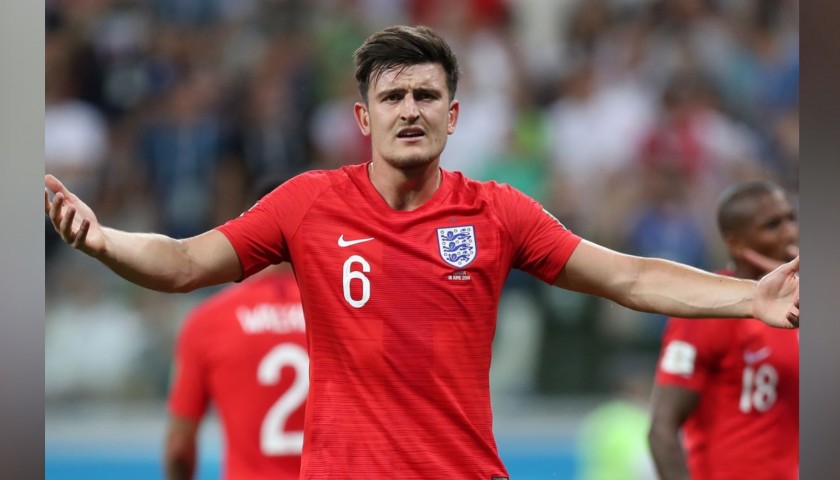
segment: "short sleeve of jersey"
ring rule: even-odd
[[[582,239],[570,231],[536,201],[508,185],[498,185],[494,190],[496,210],[509,230],[515,249],[513,266],[533,275],[547,283],[552,284],[562,270],[574,250]]]
[[[240,281],[270,265],[290,260],[288,242],[293,236],[309,208],[317,197],[331,185],[329,177],[326,173],[313,171],[299,175],[281,185],[261,199],[245,213],[216,228],[231,242],[239,258],[243,273]]]
[[[729,320],[690,319],[670,318],[663,335],[662,348],[657,366],[656,384],[676,386],[695,391],[700,391],[724,354],[728,350],[731,337],[731,329],[727,328]]]
[[[204,414],[209,402],[209,389],[207,383],[207,370],[202,352],[204,351],[202,339],[200,335],[203,329],[198,324],[201,318],[200,311],[196,311],[187,317],[186,322],[176,343],[173,376],[168,402],[168,406],[170,413],[176,416],[183,417],[198,421]]]

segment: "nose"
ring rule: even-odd
[[[419,117],[419,111],[416,103],[412,95],[405,95],[405,96],[401,104],[400,113],[401,119],[405,121],[411,122],[415,120]]]
[[[799,238],[799,226],[797,221],[791,219],[785,222],[783,227],[784,231],[783,234],[786,240],[788,240],[792,244],[798,244]]]

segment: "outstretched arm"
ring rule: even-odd
[[[799,327],[799,258],[781,266],[757,282],[712,274],[695,268],[667,260],[625,255],[582,239],[554,284],[562,288],[603,297],[634,310],[685,318],[757,318],[772,326],[786,328]]]
[[[225,236],[215,229],[188,239],[178,240],[163,235],[146,233],[129,233],[101,226],[92,210],[57,179],[51,175],[45,175],[45,212],[50,218],[54,227],[64,241],[79,250],[99,260],[119,275],[132,282],[150,289],[169,292],[184,292],[211,285],[237,280],[242,275],[238,258],[232,246]],[[54,194],[50,200],[50,191]]]
[[[190,419],[179,417],[171,417],[167,429],[165,452],[165,467],[167,480],[192,480],[195,473],[198,422]]]
[[[660,480],[689,480],[689,476],[685,454],[679,439],[679,432],[682,425],[696,406],[700,398],[699,394],[691,390],[678,387],[662,385],[656,385],[653,390],[651,401],[651,425],[648,436],[648,442]]]

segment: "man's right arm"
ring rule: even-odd
[[[686,480],[690,479],[684,452],[680,442],[679,432],[683,424],[698,403],[700,396],[697,392],[679,387],[656,384],[653,390],[651,401],[652,420],[648,436],[648,440],[651,451],[659,476],[661,480]]]
[[[143,287],[166,292],[185,292],[206,286],[238,280],[241,276],[241,268],[237,254],[227,238],[220,231],[212,230],[191,238],[180,240],[157,234],[125,232],[101,226],[92,210],[54,177],[48,174],[45,178],[45,212],[50,218],[56,230],[65,242],[102,262],[120,276]],[[48,197],[50,191],[54,193],[53,198]]]

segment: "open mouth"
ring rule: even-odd
[[[398,138],[405,139],[419,138],[425,136],[425,133],[422,128],[416,127],[407,127],[409,128],[404,128],[399,131],[397,135]]]

